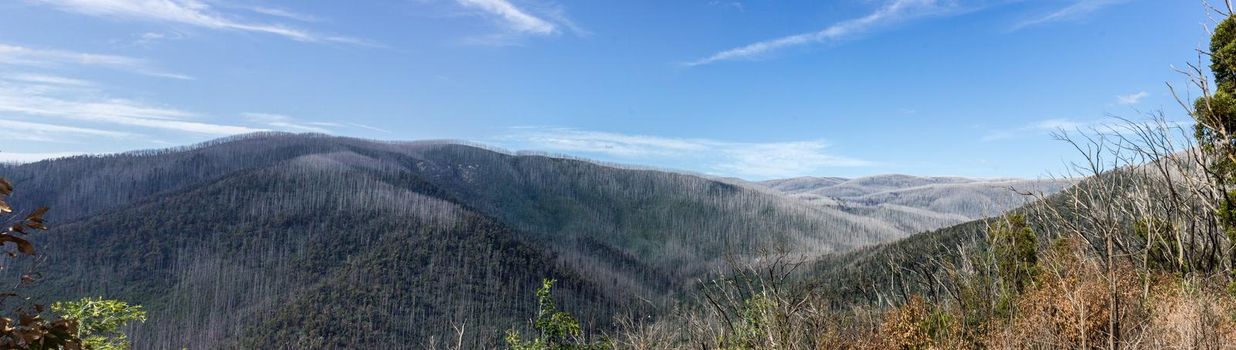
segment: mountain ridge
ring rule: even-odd
[[[913,234],[907,222],[933,212],[892,202],[874,208],[821,206],[760,184],[659,170],[619,168],[577,159],[510,153],[443,141],[388,142],[319,135],[268,133],[222,139],[179,148],[60,159],[0,167],[0,174],[19,186],[12,203],[50,206],[58,232],[43,241],[54,254],[47,258],[48,277],[38,289],[61,299],[104,294],[151,306],[153,321],[132,334],[149,348],[178,347],[182,338],[206,345],[260,347],[276,344],[298,344],[308,347],[363,347],[447,335],[455,322],[472,322],[480,334],[495,335],[531,315],[532,289],[542,277],[563,279],[557,294],[590,324],[603,328],[617,312],[655,312],[668,306],[699,279],[723,268],[728,258],[757,259],[762,252],[782,249],[813,257],[876,245]],[[334,329],[314,318],[337,319],[356,328],[366,324],[385,339]],[[360,311],[376,320],[380,309],[424,326],[417,331],[401,320],[375,325],[350,313]],[[493,337],[468,340],[481,347],[495,344]],[[308,319],[289,318],[298,313],[317,315]],[[313,313],[311,305],[332,305]],[[248,315],[250,324],[231,318]],[[194,286],[215,286],[213,292]]]

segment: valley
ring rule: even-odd
[[[606,166],[582,160],[521,155],[451,143],[429,142],[381,142],[315,135],[256,134],[175,149],[61,159],[7,167],[1,171],[18,186],[13,202],[47,204],[58,229],[42,243],[54,250],[42,267],[49,277],[35,288],[56,299],[104,294],[149,306],[153,319],[130,335],[143,347],[160,348],[186,343],[218,347],[300,344],[306,347],[351,347],[450,338],[454,326],[468,324],[476,344],[497,344],[494,336],[532,312],[532,293],[541,277],[559,279],[557,291],[565,307],[600,332],[619,313],[658,313],[670,307],[702,277],[726,270],[726,258],[755,259],[774,251],[812,257],[864,247],[1002,212],[1022,204],[1013,190],[1054,192],[1065,182],[914,177],[897,175],[852,179],[796,179],[755,183],[667,172]]]

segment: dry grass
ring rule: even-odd
[[[1140,273],[1129,265],[1117,265],[1117,270],[1109,274],[1100,258],[1087,254],[1082,242],[1065,240],[1043,252],[1036,282],[1014,299],[1014,308],[1005,315],[985,320],[980,327],[966,327],[962,321],[967,315],[983,314],[951,302],[931,303],[917,296],[896,307],[827,310],[824,301],[782,287],[783,296],[770,295],[774,288],[764,288],[752,297],[761,301],[733,299],[722,308],[708,307],[682,309],[661,320],[625,321],[613,338],[618,349],[1030,349],[1108,349],[1110,311],[1114,305],[1118,307],[1119,348],[1131,349],[1236,349],[1236,303],[1220,284],[1203,278],[1184,279],[1165,273]],[[1118,302],[1111,300],[1108,277],[1115,276]]]
[[[1144,336],[1137,345],[1144,348],[1175,349],[1223,349],[1236,348],[1236,309],[1231,295],[1214,291],[1218,288],[1199,288],[1192,286],[1198,282],[1186,283],[1171,281],[1176,283],[1164,283],[1154,290],[1149,308],[1150,312],[1145,329]]]

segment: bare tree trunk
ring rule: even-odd
[[[1112,234],[1110,232],[1106,238],[1106,250],[1107,252],[1106,261],[1108,273],[1109,294],[1111,299],[1109,314],[1109,327],[1108,348],[1114,350],[1118,350],[1119,338],[1119,310],[1120,302],[1117,290],[1116,274],[1114,263],[1114,247]]]

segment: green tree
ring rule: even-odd
[[[1211,69],[1215,78],[1215,90],[1197,99],[1194,105],[1193,117],[1196,121],[1195,136],[1202,150],[1210,155],[1209,174],[1217,179],[1223,193],[1216,215],[1230,241],[1236,242],[1236,190],[1229,189],[1236,183],[1236,19],[1228,17],[1215,28],[1210,45]]]
[[[78,323],[77,335],[82,341],[86,349],[95,350],[126,350],[131,348],[127,336],[120,328],[133,321],[142,322],[146,321],[146,313],[140,305],[131,305],[123,301],[105,299],[101,298],[86,298],[76,301],[55,303],[51,306],[52,311],[66,318],[74,320]]]
[[[989,227],[989,241],[998,275],[1004,284],[1005,288],[1017,293],[1021,293],[1032,283],[1037,271],[1037,236],[1022,214],[1011,214],[1004,220],[998,221]]]
[[[523,340],[519,332],[513,329],[508,330],[506,340],[509,348],[513,350],[573,350],[606,349],[611,348],[605,343],[590,343],[583,339],[581,328],[578,321],[567,312],[558,311],[551,292],[555,279],[545,279],[541,288],[537,290],[538,312],[534,325],[537,334],[535,338],[527,341]]]

